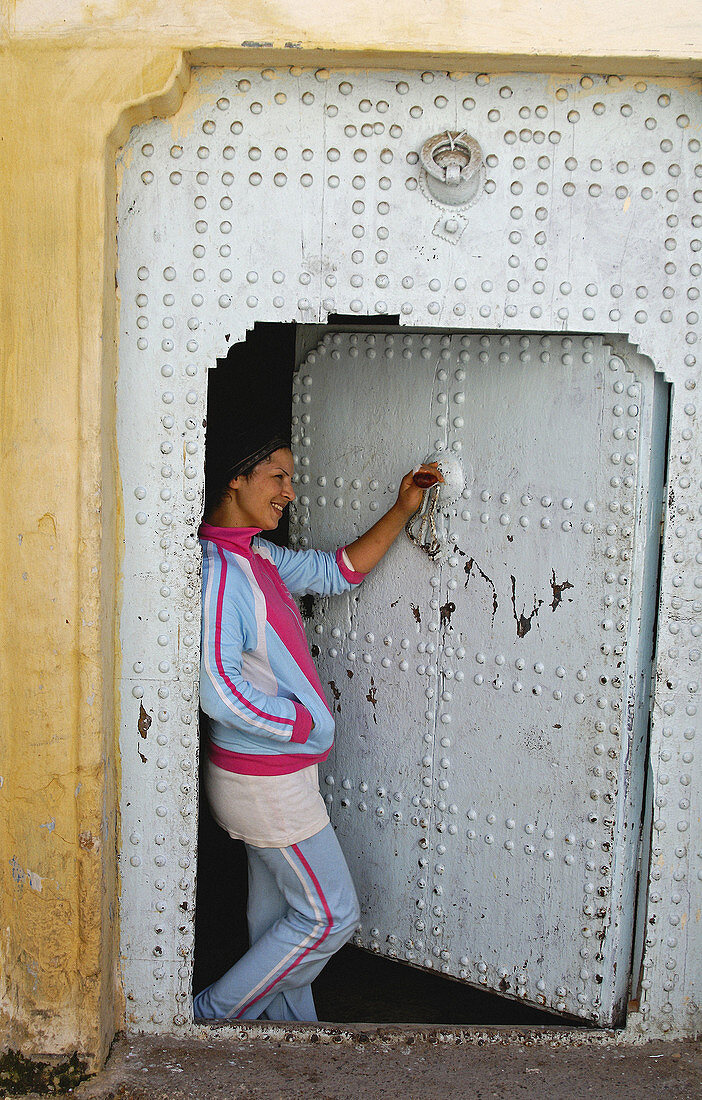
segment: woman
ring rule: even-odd
[[[318,788],[317,764],[328,756],[333,740],[334,722],[308,648],[300,615],[290,593],[337,594],[358,584],[378,562],[423,500],[410,472],[403,478],[395,505],[367,532],[337,554],[285,549],[258,538],[260,532],[276,529],[287,504],[294,500],[293,457],[286,439],[280,435],[248,445],[222,478],[199,533],[203,549],[203,597],[201,705],[211,722],[204,782],[214,819],[234,838],[245,841],[249,868],[248,920],[251,948],[229,971],[194,998],[194,1019],[317,1020],[310,984],[332,954],[349,939],[360,917],[354,886]]]

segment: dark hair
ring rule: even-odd
[[[281,348],[278,326],[257,326],[247,334],[246,342],[232,346],[225,360],[218,361],[217,369],[208,371],[208,386],[205,467],[205,505],[208,513],[221,502],[232,478],[251,472],[258,462],[279,447],[290,446],[291,386],[280,381],[285,372],[281,364],[281,354],[290,352],[292,348]]]

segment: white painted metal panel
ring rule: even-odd
[[[639,470],[639,450],[649,453],[653,368],[637,357],[638,377],[599,337],[339,334],[325,337],[299,368],[294,395],[294,443],[302,479],[291,532],[292,541],[327,547],[364,530],[392,501],[401,473],[434,449],[459,455],[471,471],[461,501],[442,517],[450,553],[438,566],[404,538],[351,599],[317,601],[308,631],[336,704],[339,743],[325,770],[326,797],[359,891],[364,919],[357,943],[402,960],[603,1024],[619,1021],[627,994],[643,773],[641,757],[631,774],[631,745],[648,717],[635,700],[645,527],[637,521],[637,502],[648,501],[647,462]]]
[[[186,764],[194,776],[197,645],[185,646],[199,618],[197,551],[192,542],[200,509],[207,368],[257,320],[322,322],[328,313],[398,313],[404,325],[500,332],[607,335],[639,348],[672,383],[670,458],[651,748],[653,836],[638,1026],[649,1033],[696,1034],[700,1020],[699,870],[700,820],[692,796],[700,781],[694,742],[699,736],[700,585],[697,538],[700,475],[697,413],[700,249],[699,99],[686,84],[615,78],[397,72],[343,73],[294,69],[233,71],[197,69],[179,112],[135,128],[120,158],[119,234],[120,362],[117,396],[125,539],[122,632],[122,908],[125,986],[130,996],[130,1024],[159,1030],[188,1025],[190,956],[181,904],[192,914],[195,829],[187,780],[174,780]],[[486,189],[470,209],[450,211],[428,200],[422,188],[418,153],[429,136],[463,127],[480,142],[485,160]],[[153,750],[144,765],[136,754],[138,703],[155,719],[147,738],[164,737],[168,780],[162,779]],[[161,890],[139,856],[141,830],[167,837]],[[165,808],[172,827],[158,834],[151,807]],[[151,972],[132,951],[155,960]]]
[[[335,791],[335,818],[366,915],[367,941],[378,947],[376,928],[384,928],[383,949],[412,938],[415,912],[408,900],[417,870],[415,844],[410,825],[420,781],[420,760],[426,752],[425,686],[414,674],[417,625],[413,594],[426,588],[430,564],[421,553],[407,554],[398,546],[390,551],[387,573],[370,575],[361,588],[343,597],[316,601],[310,640],[340,728],[354,730],[353,739],[341,738],[335,762],[321,766],[323,792]],[[328,338],[305,359],[293,396],[295,447],[298,456],[299,498],[291,519],[292,544],[332,549],[364,532],[393,502],[401,477],[430,445],[432,416],[439,415],[438,386],[434,386],[435,351],[430,347],[415,351],[423,367],[422,384],[417,386],[417,363],[403,357],[414,345],[414,338],[354,335]]]

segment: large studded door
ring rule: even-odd
[[[393,502],[401,475],[430,452],[443,448],[461,458],[467,476],[463,496],[438,522],[448,550],[437,564],[402,535],[367,581],[350,595],[306,604],[310,639],[337,721],[337,748],[321,770],[321,785],[362,901],[362,928],[356,943],[380,953],[561,1012],[606,1024],[620,1020],[628,989],[642,782],[641,748],[645,731],[650,637],[640,637],[654,598],[650,577],[643,601],[654,377],[641,357],[615,355],[600,337],[343,333],[328,334],[299,368],[293,397],[293,432],[299,482],[291,529],[292,544],[331,548],[365,530]]]

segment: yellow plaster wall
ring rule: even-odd
[[[114,686],[120,531],[114,446],[115,316],[114,150],[134,121],[175,110],[189,69],[183,55],[210,63],[380,65],[493,69],[538,69],[697,74],[702,52],[693,6],[659,0],[580,0],[551,6],[537,0],[488,0],[484,3],[353,0],[337,5],[281,0],[276,5],[216,0],[159,0],[155,2],[6,0],[0,7],[0,437],[2,460],[0,561],[0,1040],[27,1053],[83,1052],[98,1065],[123,1017],[117,970],[117,842]]]
[[[571,65],[604,72],[699,72],[702,48],[698,5],[672,0],[517,0],[483,0],[482,4],[465,0],[393,0],[379,5],[376,0],[342,0],[334,5],[316,0],[281,0],[266,4],[256,0],[89,0],[5,0],[7,33],[31,40],[55,39],[67,42],[110,44],[127,38],[183,48],[249,47],[356,52],[368,57],[390,52],[404,56],[406,63],[426,64],[428,57],[442,58],[445,67],[465,68],[480,61],[485,68],[510,57],[509,68],[569,69]]]
[[[7,50],[0,66],[3,118],[0,130],[0,311],[3,349],[0,418],[2,461],[0,696],[2,735],[0,755],[0,967],[2,975],[1,1033],[7,1045],[43,1052],[81,1050],[101,1054],[120,1014],[114,995],[116,924],[114,704],[112,686],[114,611],[114,544],[109,523],[103,540],[101,474],[104,451],[109,462],[114,385],[114,352],[102,340],[112,335],[109,313],[103,330],[103,299],[114,302],[114,225],[106,231],[105,160],[107,141],[125,104],[149,97],[170,83],[181,55],[166,51],[50,49],[41,48]]]

